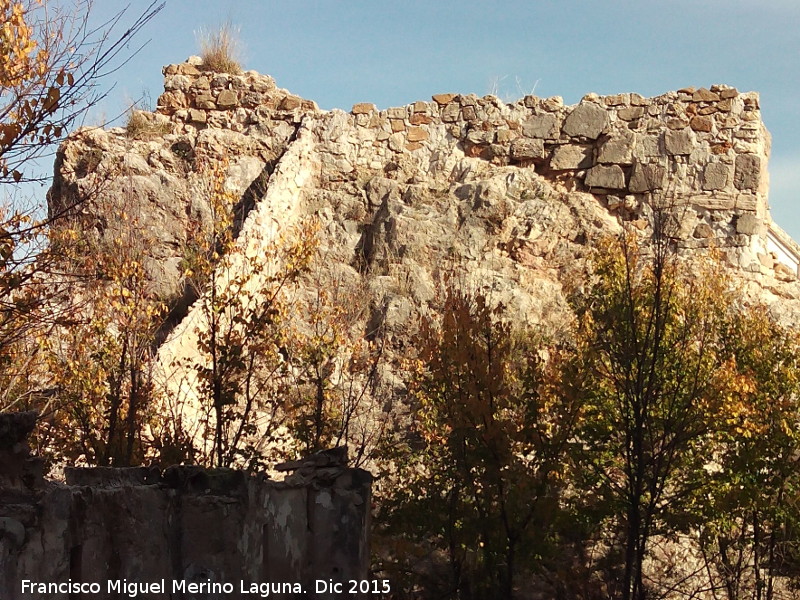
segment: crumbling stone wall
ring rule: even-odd
[[[118,597],[107,593],[107,581],[154,582],[165,580],[167,589],[161,594],[139,594],[143,598],[200,598],[239,597],[241,583],[287,582],[300,584],[307,598],[334,597],[314,593],[316,580],[343,582],[366,579],[369,558],[368,541],[371,475],[364,470],[347,468],[339,461],[311,459],[289,467],[298,469],[281,483],[227,469],[210,470],[197,467],[66,469],[66,485],[44,480],[41,459],[30,457],[24,439],[36,423],[34,413],[18,415],[0,414],[0,598],[11,600],[26,598],[77,598],[81,595],[21,594],[22,579],[45,583],[99,582],[103,593],[96,597]],[[171,593],[171,580],[191,582],[231,582],[236,593],[232,595]]]
[[[193,134],[211,126],[246,132],[251,123],[274,118],[324,121],[319,150],[325,167],[342,178],[364,169],[380,170],[395,169],[398,162],[412,162],[423,173],[434,175],[438,164],[457,146],[467,157],[481,158],[495,165],[534,169],[538,174],[602,198],[609,211],[644,227],[650,208],[661,201],[680,208],[678,229],[682,247],[692,249],[713,244],[727,249],[730,262],[746,271],[787,280],[796,277],[771,251],[767,242],[768,229],[780,230],[769,220],[767,200],[770,137],[761,120],[758,94],[720,85],[700,89],[686,88],[649,99],[633,92],[601,97],[590,93],[575,106],[565,106],[560,97],[542,98],[527,96],[510,105],[490,96],[435,94],[431,101],[380,110],[368,102],[354,105],[350,114],[320,112],[315,104],[285,92],[264,94],[273,80],[252,72],[236,75],[203,73],[190,63],[165,67],[165,92],[159,100],[158,112],[175,120],[180,132]]]

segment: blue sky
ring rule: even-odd
[[[240,28],[243,67],[272,75],[279,86],[317,102],[323,108],[350,108],[355,102],[372,101],[382,108],[406,104],[442,92],[486,94],[495,88],[508,101],[532,91],[542,97],[560,95],[570,105],[589,92],[608,94],[633,91],[649,97],[687,86],[733,85],[742,91],[760,91],[762,116],[772,135],[771,184],[770,201],[774,220],[800,242],[800,0],[619,0],[438,1],[288,0],[167,0],[166,7],[145,29],[139,39],[152,41],[113,77],[118,82],[104,110],[109,117],[146,90],[154,102],[162,88],[161,67],[197,53],[196,32],[229,21]],[[121,5],[105,1],[95,4],[96,19],[110,16]],[[129,15],[146,7],[148,1],[132,0]]]

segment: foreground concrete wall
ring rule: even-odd
[[[189,467],[114,469],[110,468],[66,469],[66,485],[44,480],[41,460],[29,457],[21,433],[33,425],[36,417],[0,414],[0,438],[4,430],[17,440],[0,444],[0,599],[11,600],[26,598],[104,598],[127,597],[184,599],[256,598],[275,593],[274,584],[281,584],[282,597],[327,598],[335,595],[316,591],[319,581],[344,583],[366,579],[368,564],[368,538],[371,474],[337,464],[299,463],[297,471],[283,482],[267,480],[238,471]],[[36,584],[97,583],[100,594],[61,587],[67,593],[47,593]],[[23,594],[22,580],[34,582]],[[190,592],[192,582],[200,592]],[[14,418],[18,425],[7,425]]]

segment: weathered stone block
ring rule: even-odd
[[[289,110],[293,110],[302,107],[302,99],[296,96],[287,96],[279,103],[279,109],[288,111]]]
[[[763,214],[766,210],[765,202],[756,195],[752,194],[740,194],[736,196],[735,203],[735,208],[738,210],[755,212],[759,216]]]
[[[598,162],[603,163],[608,163],[623,164],[627,165],[632,164],[633,148],[636,142],[636,136],[633,132],[627,131],[623,131],[614,134],[603,142],[600,147],[598,153]]]
[[[706,239],[714,237],[714,232],[710,225],[706,223],[699,223],[696,227],[693,233],[693,238]]]
[[[582,169],[590,167],[592,163],[592,147],[587,145],[570,144],[559,146],[554,150],[550,163],[550,168],[556,170],[567,170]]]
[[[164,90],[167,91],[177,90],[185,92],[189,91],[191,84],[191,80],[186,76],[180,75],[176,75],[166,79],[164,83]]]
[[[746,235],[755,235],[763,233],[763,224],[762,220],[752,214],[743,214],[738,217],[736,223],[736,232]]]
[[[633,156],[636,158],[650,158],[660,156],[661,152],[659,145],[659,138],[655,135],[638,135],[633,150]]]
[[[232,90],[221,90],[217,97],[217,104],[218,108],[223,109],[229,109],[234,107],[238,105],[238,96],[236,92]]]
[[[556,116],[549,113],[537,115],[531,117],[522,124],[522,130],[524,135],[531,138],[544,139],[554,139],[558,137],[559,128]]]
[[[213,97],[207,94],[202,94],[195,97],[195,104],[198,108],[206,110],[216,110],[216,104]]]
[[[727,187],[730,180],[731,167],[725,163],[719,162],[714,162],[706,165],[703,172],[703,180],[702,189],[707,190],[721,190]]]
[[[403,132],[399,132],[391,135],[388,139],[388,144],[390,149],[396,152],[402,151],[405,142]]]
[[[496,141],[499,143],[508,143],[518,138],[517,132],[509,129],[497,129],[496,134]]]
[[[490,144],[494,142],[494,132],[477,129],[478,130],[470,130],[465,139],[472,144],[476,144],[481,145],[486,144]]]
[[[460,105],[454,102],[452,102],[444,106],[441,113],[441,117],[443,122],[453,122],[457,121],[460,113]]]
[[[250,108],[254,108],[262,104],[264,99],[263,95],[261,93],[252,91],[248,91],[243,94],[241,101],[242,106]]]
[[[645,112],[643,106],[633,106],[631,107],[623,108],[618,110],[617,113],[618,118],[627,121],[631,121],[639,118],[643,116]]]
[[[473,121],[478,119],[478,116],[474,106],[470,105],[462,107],[461,113],[464,120],[469,121]]]
[[[614,106],[625,105],[629,103],[630,99],[630,95],[627,93],[622,93],[620,94],[611,95],[603,97],[604,104],[608,106]]]
[[[726,99],[720,101],[716,106],[719,112],[727,113],[731,111],[733,107],[732,99]]]
[[[610,189],[625,189],[625,176],[621,167],[615,164],[607,166],[603,165],[598,165],[590,169],[587,173],[585,183],[590,188],[596,187]]]
[[[666,176],[666,170],[662,165],[652,164],[637,163],[633,165],[629,186],[629,191],[636,193],[648,192],[663,188]]]
[[[719,111],[717,103],[711,105],[702,107],[698,109],[697,114],[702,116],[707,115],[711,115]]]
[[[665,131],[665,145],[667,153],[673,155],[687,155],[691,153],[696,143],[695,133],[690,130],[687,129],[679,131]]]
[[[689,126],[689,121],[683,117],[678,118],[671,118],[666,121],[667,128],[671,130],[681,130]]]
[[[511,143],[511,158],[515,160],[532,160],[544,158],[544,142],[540,139],[518,138]]]
[[[693,93],[692,100],[695,102],[715,102],[720,100],[720,96],[716,92],[712,92],[705,88],[700,88]]]
[[[206,93],[210,88],[210,82],[207,76],[203,76],[196,79],[193,83],[191,87],[193,91],[201,92],[205,91]]]
[[[166,92],[160,96],[157,102],[158,106],[171,110],[174,110],[187,107],[187,100],[185,94],[182,92],[176,90],[174,91]]]
[[[178,74],[190,76],[199,76],[201,73],[199,69],[195,66],[187,63],[183,63],[176,66],[176,71]]]
[[[761,158],[753,154],[738,155],[735,162],[734,180],[734,184],[738,190],[758,190],[761,176]]]
[[[563,126],[563,131],[568,135],[574,137],[584,137],[590,139],[595,139],[606,129],[608,122],[608,114],[606,110],[594,103],[585,102],[577,106],[567,117]]]
[[[429,124],[433,122],[433,118],[431,116],[421,113],[415,113],[409,118],[409,122],[413,125]]]
[[[420,127],[412,127],[408,129],[407,138],[409,142],[418,142],[423,141],[428,139],[428,132],[424,129]]]
[[[436,94],[432,96],[433,101],[440,105],[446,105],[453,101],[453,100],[457,98],[458,94],[448,93],[443,94]]]
[[[709,210],[731,210],[734,208],[735,200],[733,196],[726,194],[717,194],[719,195],[708,196],[698,195],[691,197],[690,204],[697,207]]]
[[[478,97],[474,94],[469,94],[467,95],[460,96],[456,99],[462,107],[469,106],[476,106],[478,103]]]
[[[352,114],[368,114],[376,111],[377,107],[372,103],[358,103],[354,104],[351,110]]]
[[[690,124],[691,128],[695,131],[700,132],[711,132],[713,125],[713,119],[707,116],[696,116],[691,119]]]
[[[553,112],[559,110],[564,105],[562,96],[553,96],[542,100],[542,107],[547,111]]]

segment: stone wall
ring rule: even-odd
[[[280,483],[238,471],[189,467],[114,469],[110,468],[66,469],[66,485],[43,479],[41,460],[29,456],[24,439],[36,421],[33,412],[20,415],[0,414],[0,599],[17,600],[24,598],[128,598],[124,593],[107,593],[108,581],[153,583],[165,580],[164,592],[139,593],[139,598],[164,599],[259,598],[259,594],[239,595],[241,584],[298,583],[308,595],[286,594],[280,597],[328,598],[334,595],[314,594],[316,580],[344,582],[366,578],[369,558],[368,539],[371,476],[365,470],[345,468],[338,455],[332,460],[324,453],[289,467],[297,470]],[[100,595],[21,593],[22,579],[42,583],[97,582],[103,591]],[[231,583],[235,594],[172,593],[172,581]]]
[[[766,243],[770,222],[767,205],[769,136],[761,120],[758,94],[720,85],[697,89],[687,88],[648,99],[632,92],[608,96],[586,95],[578,105],[565,106],[561,98],[525,97],[509,105],[492,96],[435,94],[431,101],[380,110],[370,103],[355,104],[349,114],[320,112],[315,104],[275,88],[271,78],[254,73],[209,75],[198,70],[191,62],[165,67],[165,93],[159,99],[158,112],[171,117],[181,132],[190,134],[212,127],[247,132],[267,118],[298,121],[304,118],[325,122],[320,151],[324,163],[342,178],[362,169],[385,170],[405,160],[430,171],[456,146],[467,156],[482,159],[496,165],[531,169],[549,179],[565,183],[569,189],[590,192],[603,200],[608,210],[645,228],[650,207],[660,202],[681,210],[677,230],[683,247],[693,248],[717,245],[728,249],[731,263],[747,271],[772,276],[777,263]],[[780,277],[790,277],[779,269]]]

